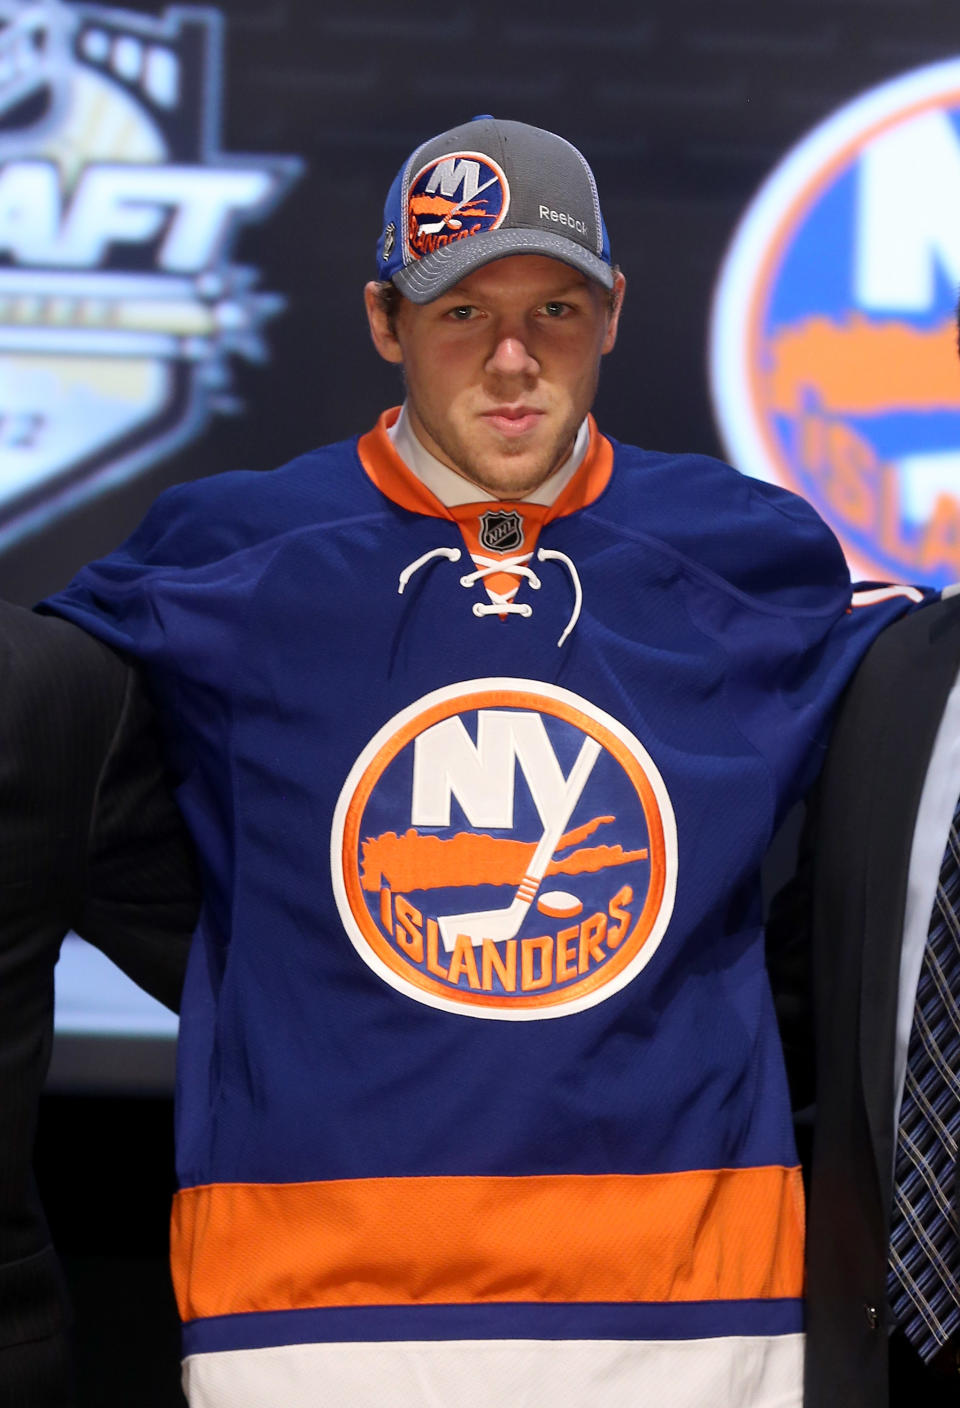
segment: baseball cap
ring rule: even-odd
[[[476,269],[496,259],[516,254],[539,254],[565,262],[611,290],[614,280],[607,237],[592,171],[581,153],[561,136],[526,124],[483,115],[430,139],[418,146],[401,168],[387,196],[382,233],[377,248],[378,278],[391,281],[415,304],[429,303]]]

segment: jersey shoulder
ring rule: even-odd
[[[140,525],[112,557],[117,564],[126,561],[152,566],[198,567],[224,559],[313,525],[321,526],[377,512],[383,502],[362,470],[356,451],[356,437],[308,452],[271,471],[226,471],[175,486],[159,496]]]
[[[808,502],[785,489],[745,475],[719,459],[699,454],[652,452],[614,442],[615,458],[610,490],[597,505],[598,512],[663,545],[664,549],[698,570],[723,580],[733,591],[782,607],[811,610],[835,608],[838,597],[850,593],[850,578],[844,555],[835,535]]]

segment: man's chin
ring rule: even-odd
[[[564,447],[527,444],[514,440],[500,444],[480,456],[472,455],[469,463],[461,472],[473,482],[499,497],[521,498],[535,490],[568,458],[573,444]]]
[[[460,472],[473,483],[500,498],[522,498],[533,491],[549,477],[555,467],[550,459],[540,456],[506,455],[491,457]]]

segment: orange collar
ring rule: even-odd
[[[454,510],[443,504],[406,465],[395,449],[387,431],[399,415],[399,406],[384,411],[373,429],[360,438],[358,451],[362,466],[371,480],[384,495],[403,508],[419,514],[459,521],[469,512],[475,515],[484,510],[515,508],[526,517],[546,522],[582,509],[596,500],[607,486],[612,472],[613,452],[611,444],[598,430],[593,415],[588,417],[590,440],[583,462],[554,503],[546,506],[510,500],[461,505]]]

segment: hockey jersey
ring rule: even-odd
[[[445,507],[400,461],[386,433],[390,412],[365,437],[317,450],[270,474],[228,473],[168,491],[124,547],[81,573],[50,606],[140,660],[160,706],[204,876],[205,904],[182,1001],[172,1261],[185,1338],[185,1384],[193,1408],[540,1408],[707,1408],[783,1408],[801,1403],[802,1194],[777,1033],[764,969],[758,871],[774,827],[815,776],[835,700],[875,634],[921,595],[901,589],[854,594],[835,539],[805,502],[705,457],[648,453],[592,434],[587,457],[554,505],[490,502]]]

